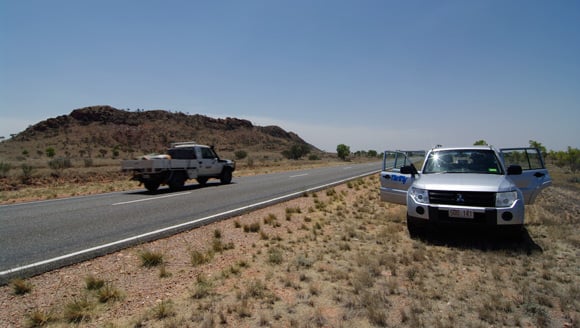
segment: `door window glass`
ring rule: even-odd
[[[544,168],[541,156],[538,150],[531,148],[526,149],[510,149],[502,150],[505,165],[508,167],[511,165],[520,165],[523,170],[527,170],[542,169]]]
[[[216,157],[214,152],[209,148],[201,148],[202,156],[205,159],[215,159]]]

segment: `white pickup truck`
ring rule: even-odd
[[[380,192],[382,200],[407,206],[407,225],[411,237],[417,236],[426,226],[465,225],[483,227],[498,227],[502,230],[517,233],[522,229],[524,222],[524,205],[533,203],[540,191],[551,185],[551,177],[546,169],[540,151],[535,148],[514,148],[498,150],[492,147],[474,146],[459,148],[433,148],[424,156],[425,152],[384,151],[383,166],[380,176]],[[422,166],[419,166],[423,157]]]
[[[200,185],[205,185],[210,178],[219,179],[222,184],[230,184],[232,179],[232,174],[235,169],[235,161],[220,159],[212,147],[204,145],[200,145],[193,142],[183,142],[181,143],[173,143],[165,155],[144,156],[140,159],[134,160],[122,160],[121,165],[122,172],[132,172],[132,179],[143,183],[146,189],[152,192],[156,191],[161,184],[167,184],[171,190],[181,190],[184,186],[187,179],[196,179]]]

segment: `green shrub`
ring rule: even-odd
[[[246,158],[248,154],[247,153],[247,152],[243,150],[239,150],[234,153],[236,159],[239,160]]]
[[[46,148],[45,152],[47,157],[51,158],[55,156],[56,152],[54,148],[53,147],[49,147],[47,148]]]
[[[282,152],[282,155],[288,159],[290,159],[297,160],[306,155],[310,152],[310,148],[308,145],[300,144],[295,144],[291,146],[291,148]]]

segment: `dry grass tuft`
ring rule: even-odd
[[[70,302],[66,304],[63,316],[66,321],[70,323],[74,323],[79,324],[85,321],[89,321],[94,314],[95,304],[89,300],[86,296],[78,297],[74,299]]]
[[[26,327],[32,328],[37,327],[43,327],[47,326],[53,322],[57,322],[57,318],[53,311],[49,311],[45,310],[36,309],[29,312],[25,317],[25,321]]]
[[[32,284],[26,280],[21,278],[15,278],[10,281],[10,285],[15,295],[24,295],[30,293],[32,290]]]

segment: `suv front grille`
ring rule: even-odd
[[[472,192],[450,191],[429,191],[429,202],[432,204],[461,205],[466,206],[489,207],[494,207],[495,203],[496,197],[494,192]]]

